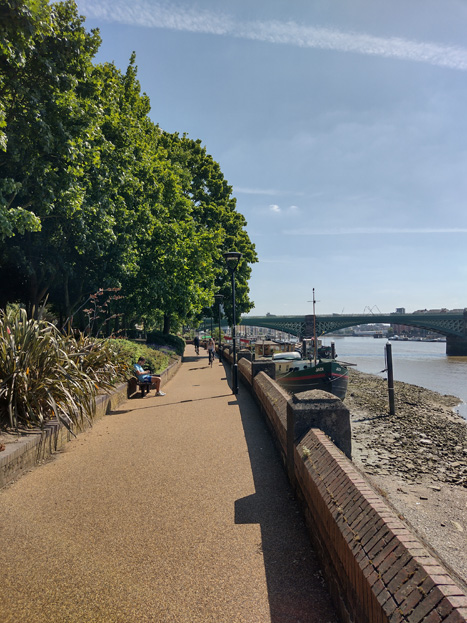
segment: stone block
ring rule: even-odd
[[[252,370],[253,378],[260,372],[264,372],[271,378],[275,381],[275,365],[272,361],[266,360],[256,360],[252,362]]]
[[[311,390],[293,395],[287,406],[288,421],[293,422],[293,440],[296,445],[311,428],[317,428],[323,431],[346,456],[351,460],[351,428],[349,411],[342,401],[330,393],[319,390]]]
[[[250,350],[244,349],[242,349],[238,351],[237,356],[237,361],[238,361],[243,358],[244,358],[250,361],[252,360],[252,354]]]

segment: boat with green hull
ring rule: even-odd
[[[301,358],[300,353],[279,353],[273,356],[276,372],[276,382],[288,392],[292,394],[316,389],[328,392],[343,400],[346,394],[348,383],[348,369],[346,365],[334,359],[323,358],[316,361]]]

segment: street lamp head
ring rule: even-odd
[[[219,294],[215,294],[214,296],[215,300],[219,302],[219,303],[223,300],[224,296],[225,295]]]
[[[234,273],[237,268],[238,264],[242,256],[242,253],[234,251],[230,251],[223,254],[223,255],[229,268]]]

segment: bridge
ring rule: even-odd
[[[348,314],[316,315],[315,319],[316,327],[316,334],[320,336],[357,325],[381,323],[412,326],[436,332],[446,337],[446,354],[452,356],[467,356],[467,308],[462,310],[426,312],[378,314]],[[301,338],[313,336],[314,315],[298,316],[269,316],[243,316],[241,322],[242,326],[254,326],[272,329],[289,333]]]

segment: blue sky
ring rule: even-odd
[[[255,307],[251,315],[312,313],[312,288],[316,288],[317,313],[361,313],[368,308],[388,312],[404,306],[408,312],[420,309],[467,307],[467,39],[467,4],[462,0],[352,0],[198,0],[159,1],[155,0],[78,0],[79,12],[86,16],[87,29],[99,27],[103,41],[97,61],[113,61],[124,71],[134,50],[142,89],[151,98],[151,119],[167,131],[184,133],[201,141],[220,166],[237,199],[237,209],[246,217],[248,234],[256,246],[260,262],[254,265],[250,288]]]

